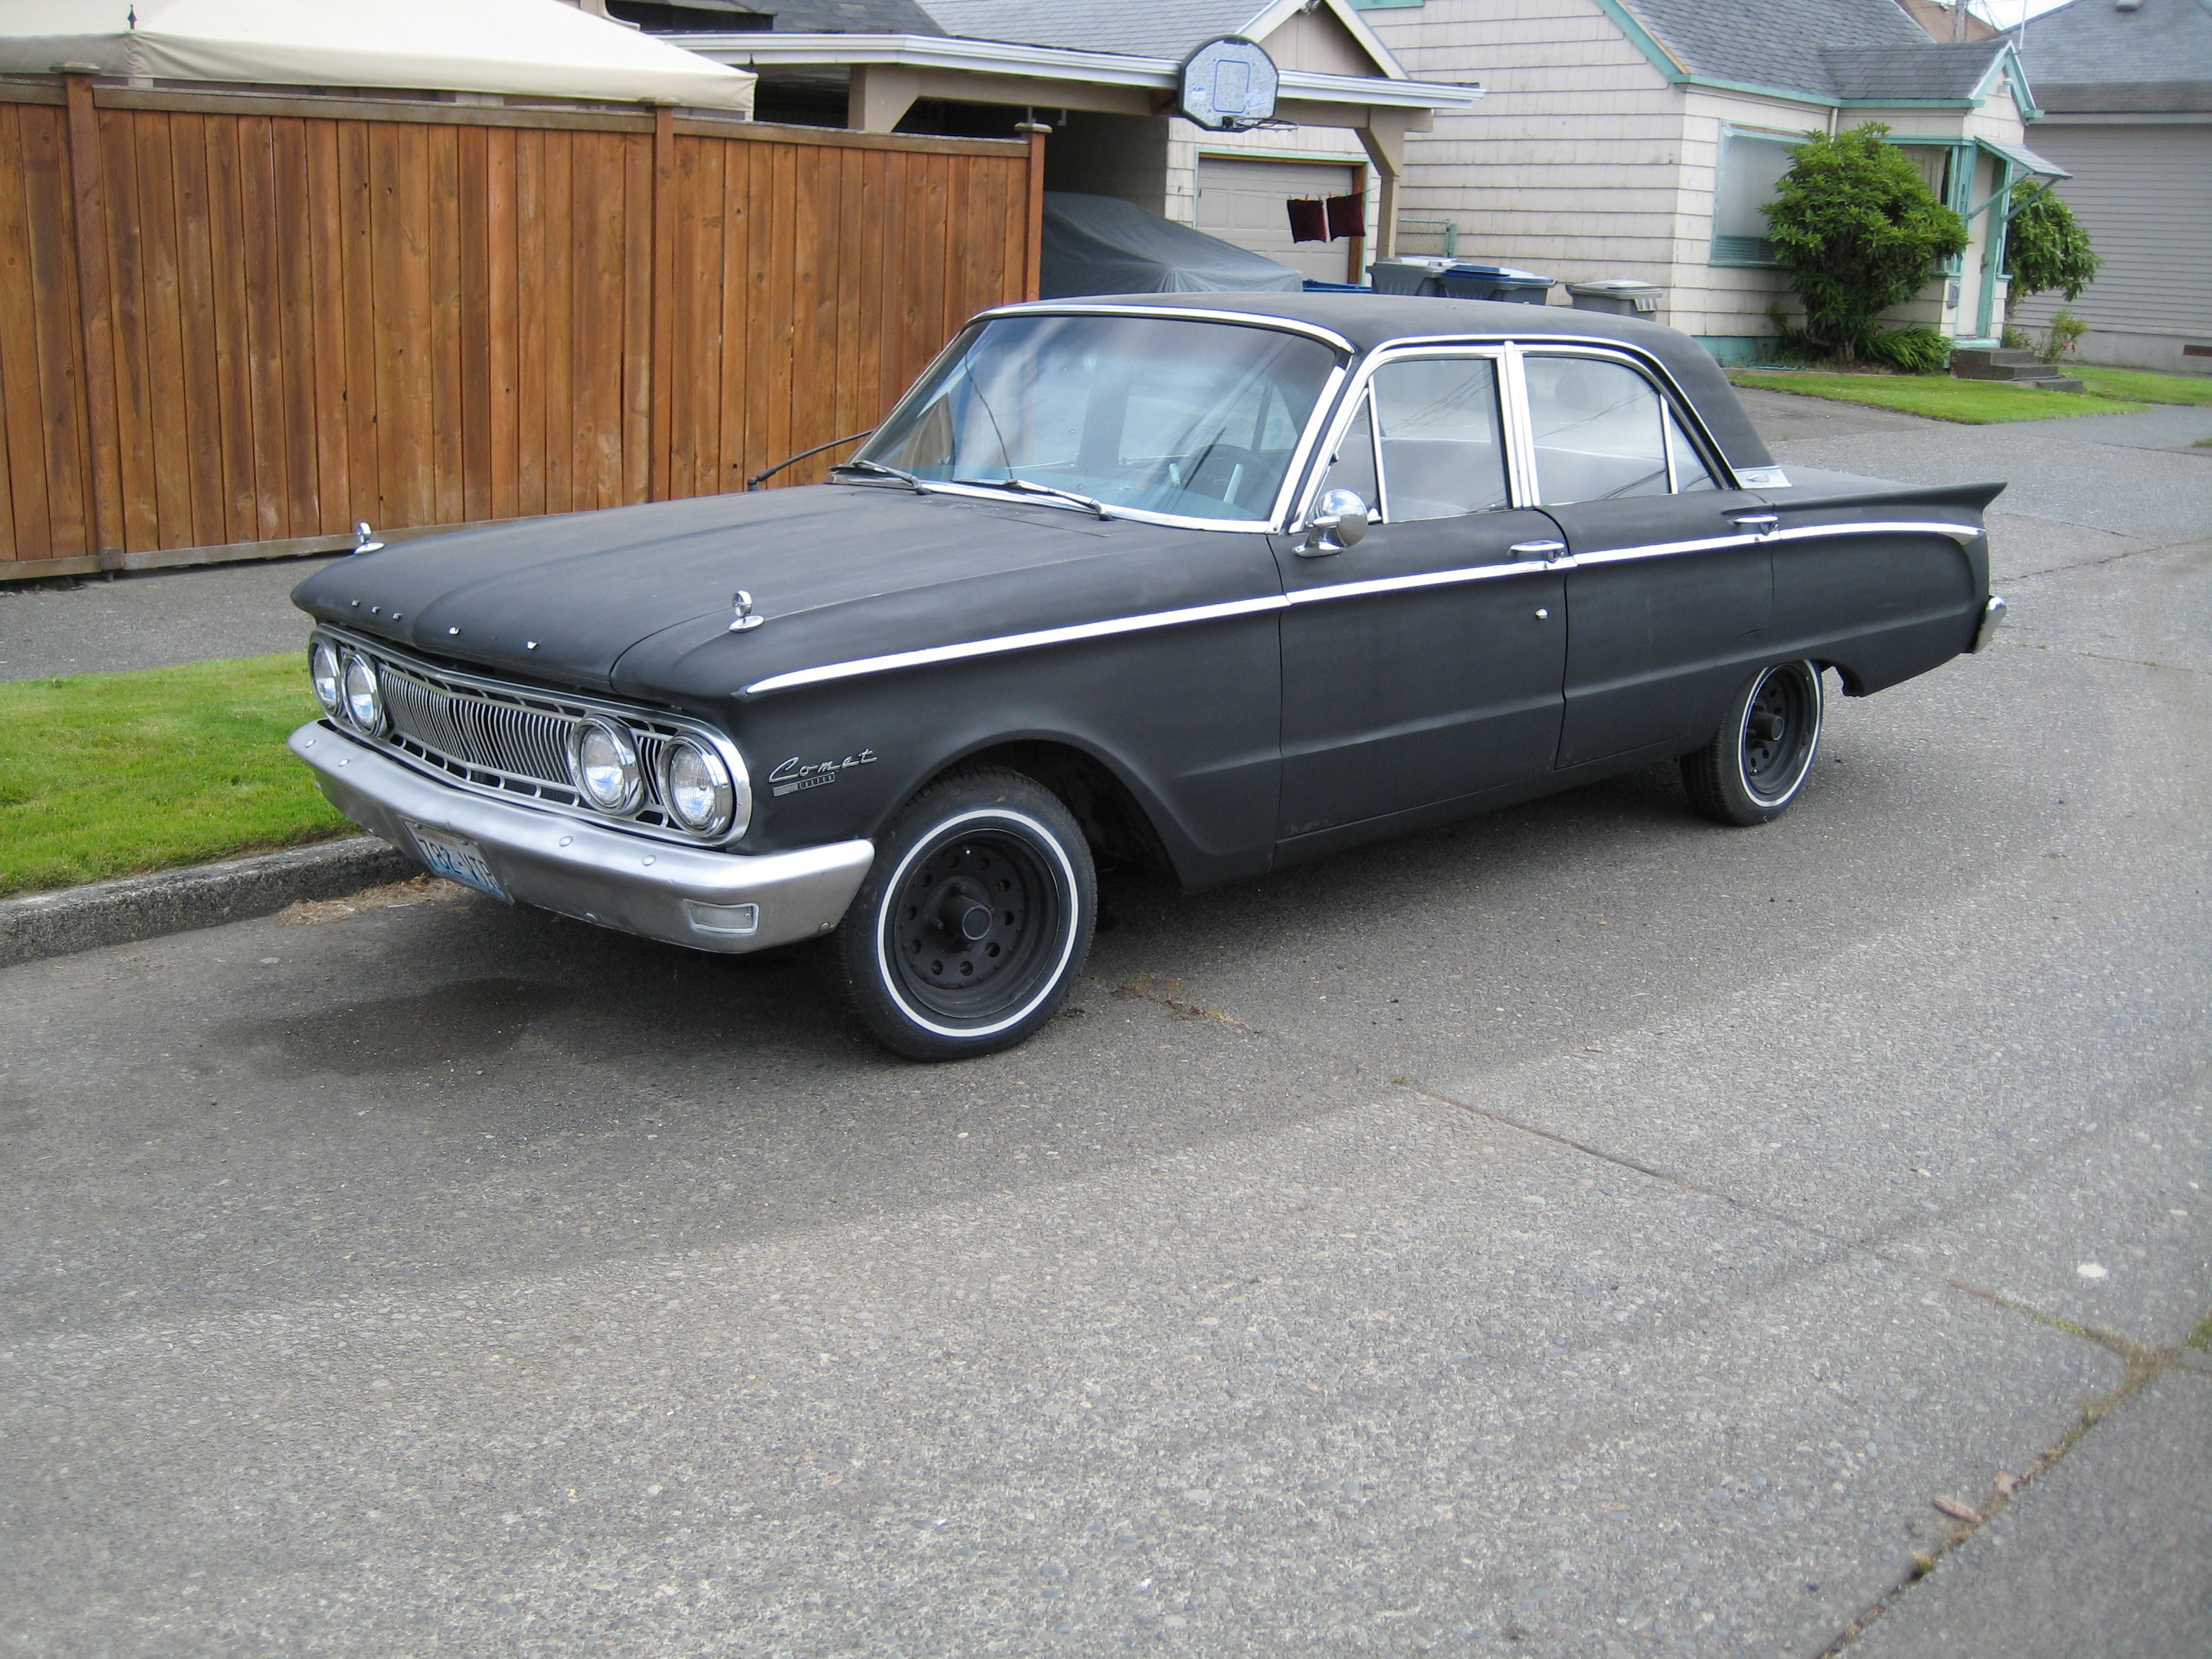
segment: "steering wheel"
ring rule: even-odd
[[[1253,451],[1234,445],[1215,441],[1202,451],[1181,487],[1189,493],[1212,497],[1231,505],[1242,505],[1237,495],[1254,481],[1266,477],[1268,468],[1261,457]]]

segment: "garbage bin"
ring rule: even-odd
[[[1547,276],[1504,266],[1460,262],[1439,275],[1439,286],[1447,297],[1545,305],[1556,279]]]
[[[1437,277],[1456,262],[1448,257],[1420,256],[1401,256],[1375,260],[1370,267],[1375,291],[1379,294],[1437,295],[1441,291]]]
[[[1655,313],[1664,291],[1661,287],[1634,279],[1616,278],[1566,284],[1573,307],[1619,314]]]

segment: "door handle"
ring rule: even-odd
[[[1566,551],[1566,544],[1557,540],[1533,540],[1512,544],[1507,550],[1518,559],[1540,559],[1547,562],[1557,562]]]
[[[1771,532],[1778,526],[1778,514],[1770,511],[1749,510],[1729,513],[1724,515],[1738,528],[1764,533]]]

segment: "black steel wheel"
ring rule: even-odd
[[[1808,660],[1771,665],[1753,677],[1735,698],[1726,718],[1709,745],[1681,759],[1682,776],[1692,805],[1705,816],[1728,825],[1749,826],[1770,822],[1786,810],[1803,787],[1817,753],[1824,708],[1823,684],[1820,666]]]
[[[856,1013],[878,1041],[908,1058],[937,1061],[993,1052],[1020,1043],[1055,1013],[1088,951],[1095,915],[1095,872],[1086,842],[1065,805],[1036,781],[1009,771],[980,770],[952,775],[926,790],[902,811],[879,843],[877,859],[839,930],[840,970]]]

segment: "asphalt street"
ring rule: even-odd
[[[306,648],[308,620],[289,603],[291,588],[330,560],[316,556],[17,586],[0,585],[0,682],[81,673],[136,670]]]
[[[1024,1049],[947,1069],[902,1065],[856,1036],[808,956],[712,960],[463,896],[253,921],[0,971],[0,1644],[8,1656],[1467,1654],[2179,1659],[2212,1649],[2212,410],[1972,428],[1754,393],[1781,459],[1915,479],[2011,478],[1991,522],[2010,625],[1990,652],[1832,712],[1817,779],[1788,817],[1755,831],[1706,825],[1662,769],[1195,897],[1127,871],[1109,877],[1097,950],[1068,1013]],[[234,617],[223,649],[283,649],[299,626],[270,606],[268,639]]]

